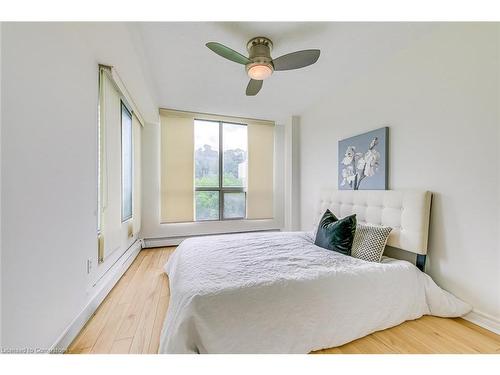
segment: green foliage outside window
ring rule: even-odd
[[[218,187],[219,182],[218,180],[218,176],[214,175],[209,176],[196,177],[196,187]],[[243,180],[234,176],[230,174],[226,173],[224,176],[223,185],[231,187],[239,187],[243,186]]]

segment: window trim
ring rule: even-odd
[[[193,121],[201,121],[218,123],[219,137],[218,153],[219,159],[218,161],[219,187],[196,187],[196,177],[194,183],[195,194],[194,195],[195,202],[194,206],[195,210],[194,221],[199,222],[228,221],[237,220],[246,220],[247,212],[247,186],[239,187],[223,187],[224,169],[223,161],[224,157],[223,142],[223,128],[224,124],[237,125],[248,127],[248,124],[242,123],[218,120],[199,119],[195,117]],[[202,219],[200,220],[196,219],[196,192],[201,192],[204,191],[219,191],[219,214],[217,219]],[[240,217],[224,218],[224,193],[244,193],[245,199],[245,204],[244,215]],[[195,162],[196,158],[194,158]]]
[[[121,222],[124,223],[128,221],[133,218],[134,198],[133,190],[134,186],[133,150],[134,146],[133,141],[133,113],[128,107],[122,99],[120,99],[120,135],[121,153],[120,157],[121,163]],[[131,178],[132,182],[131,187],[131,208],[130,215],[124,218],[123,191],[124,189],[123,168],[123,110],[124,108],[130,116],[131,130]]]

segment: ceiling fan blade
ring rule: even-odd
[[[257,80],[251,79],[248,84],[246,90],[246,95],[249,96],[255,96],[260,90],[262,88],[263,82],[262,80]]]
[[[245,65],[251,62],[250,59],[226,46],[216,42],[209,42],[205,44],[210,50],[223,57],[234,62]]]
[[[281,56],[273,60],[274,70],[279,71],[296,69],[308,66],[315,63],[318,59],[320,55],[320,50],[316,49],[312,49],[310,50],[304,50],[298,51],[288,54]]]

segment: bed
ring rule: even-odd
[[[471,307],[437,286],[430,277],[410,262],[384,257],[380,263],[368,262],[314,246],[314,229],[308,232],[269,232],[200,237],[183,240],[165,266],[171,289],[170,302],[161,335],[159,353],[307,353],[314,350],[338,346],[377,331],[429,314],[444,317],[464,316]],[[328,208],[341,217],[356,213],[359,222],[388,225],[394,228],[387,244],[420,255],[420,266],[427,250],[431,193],[424,191],[339,191],[327,189],[322,191],[317,210],[317,219]]]

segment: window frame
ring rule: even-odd
[[[248,127],[248,124],[242,123],[217,120],[201,119],[195,117],[193,121],[201,121],[218,123],[219,127],[219,139],[218,150],[219,158],[218,163],[219,187],[196,187],[196,177],[194,183],[194,191],[195,189],[194,200],[195,214],[194,216],[195,222],[222,221],[241,220],[245,220],[247,215],[247,186],[237,187],[223,187],[224,175],[224,171],[223,128],[224,124],[237,125]],[[200,220],[196,219],[196,192],[204,192],[202,191],[213,192],[219,192],[219,214],[217,219],[202,219]],[[245,198],[244,215],[239,217],[224,218],[224,193],[243,193]],[[247,148],[247,161],[248,159],[248,146]]]
[[[120,157],[121,163],[121,222],[124,223],[128,221],[133,218],[134,198],[134,172],[133,151],[134,147],[133,136],[133,113],[121,98],[120,101],[120,135],[121,153]],[[130,215],[124,218],[124,196],[123,198],[124,189],[123,159],[123,108],[130,115],[131,133],[131,165],[130,169],[131,175],[131,204]]]

